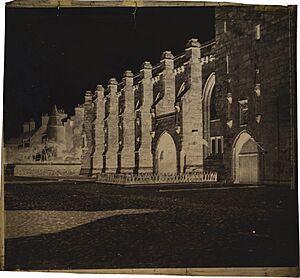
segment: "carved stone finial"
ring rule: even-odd
[[[131,70],[126,70],[123,75],[123,77],[127,77],[132,78],[133,76],[133,74]]]
[[[142,68],[145,69],[152,69],[152,66],[150,62],[149,61],[145,61],[142,65]]]
[[[193,38],[191,39],[190,39],[186,45],[186,47],[189,47],[187,48],[192,47],[200,47],[201,45],[198,40],[199,39]]]
[[[117,80],[114,78],[110,78],[109,83],[109,85],[117,85]]]
[[[162,61],[164,59],[173,59],[174,57],[172,53],[170,52],[172,51],[167,51],[163,52],[163,53],[161,57]]]
[[[104,89],[102,85],[100,84],[98,84],[96,88],[97,91],[103,91]]]

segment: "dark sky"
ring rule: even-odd
[[[201,42],[205,42],[214,38],[214,8],[193,7],[195,8],[137,8],[135,22],[133,15],[134,8],[114,8],[58,9],[6,9],[5,65],[4,88],[4,118],[5,138],[19,135],[22,129],[22,123],[32,118],[39,122],[41,113],[50,111],[54,103],[67,112],[72,114],[74,108],[78,103],[82,103],[85,90],[94,90],[97,84],[106,85],[110,77],[115,77],[119,82],[125,70],[130,69],[134,72],[138,72],[142,63],[147,60],[154,64],[158,63],[163,50],[171,50],[174,55],[184,51],[185,45],[190,38],[195,37]]]

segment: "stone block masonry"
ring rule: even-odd
[[[133,80],[133,73],[129,70],[124,73],[123,81],[124,85],[122,90],[123,104],[121,99],[119,99],[120,115],[119,122],[119,136],[122,147],[120,151],[121,155],[120,172],[125,173],[133,173],[135,168],[135,115],[134,101]]]
[[[93,156],[95,145],[95,140],[94,123],[93,123],[95,119],[95,106],[93,100],[93,96],[91,92],[92,91],[87,91],[85,95],[84,112],[83,132],[82,141],[82,146],[83,150],[82,155],[82,161],[81,174],[86,175],[90,175],[92,174],[93,164]]]
[[[106,167],[105,172],[110,173],[116,173],[118,168],[117,161],[118,152],[119,148],[118,126],[119,118],[118,99],[117,82],[115,78],[111,78],[109,82],[108,89],[108,95],[105,97],[109,98],[109,109],[107,121],[107,128],[108,138],[107,142],[106,163]]]
[[[140,73],[142,79],[140,83],[141,92],[141,106],[137,105],[136,110],[137,115],[140,115],[140,122],[137,116],[136,133],[136,138],[137,144],[136,151],[137,155],[136,168],[136,173],[153,172],[153,159],[151,151],[152,135],[152,118],[151,111],[153,104],[153,92],[152,71],[152,67],[149,62],[145,62],[142,66]]]
[[[187,85],[189,88],[188,92],[182,98],[182,128],[183,138],[182,143],[181,164],[183,167],[183,171],[201,171],[203,167],[203,136],[202,105],[202,68],[200,60],[201,55],[200,52],[200,44],[196,39],[191,39],[187,45],[186,54],[189,58],[186,70],[188,76]]]
[[[257,144],[257,163],[258,167],[257,182],[262,183],[272,183],[276,182],[291,183],[292,169],[292,123],[291,112],[293,108],[291,101],[293,93],[291,84],[294,74],[290,69],[294,58],[291,54],[293,34],[289,24],[295,20],[292,14],[292,7],[273,7],[268,9],[256,6],[245,7],[237,6],[228,8],[216,7],[216,43],[215,47],[216,63],[216,104],[219,115],[220,123],[219,131],[214,130],[214,134],[224,137],[223,153],[224,179],[230,182],[240,182],[244,171],[233,161],[238,161],[242,154],[235,154],[235,143],[242,133],[248,133]],[[248,165],[249,169],[256,167]]]
[[[102,167],[99,166],[104,164],[103,163],[103,154],[105,149],[104,146],[104,119],[105,115],[104,96],[104,89],[101,85],[97,85],[96,94],[95,105],[96,113],[97,117],[95,118],[94,125],[95,135],[94,133],[95,139],[95,150],[92,157],[93,159],[93,169],[92,173],[94,174],[98,174],[102,171]]]

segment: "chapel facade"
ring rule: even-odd
[[[81,174],[88,175],[98,175],[102,173],[138,175],[142,173],[160,174],[169,173],[178,175],[205,171],[217,171],[219,180],[230,183],[247,183],[252,184],[273,182],[290,183],[292,175],[293,147],[293,128],[292,115],[294,90],[293,47],[294,26],[290,25],[291,9],[281,7],[271,10],[236,6],[223,8],[216,6],[215,40],[201,45],[197,39],[191,39],[186,45],[185,52],[175,55],[169,51],[163,52],[159,65],[153,65],[149,62],[144,62],[139,72],[134,74],[129,70],[125,72],[121,81],[111,78],[106,88],[99,84],[94,92],[88,91],[85,96],[84,145]]]
[[[43,140],[43,136],[64,146],[65,154],[72,153],[72,147],[78,150],[80,165],[77,175],[97,177],[99,182],[125,180],[129,177],[146,177],[143,182],[159,181],[159,177],[169,176],[168,181],[195,181],[218,181],[222,183],[247,184],[257,184],[278,183],[295,184],[295,156],[296,152],[295,127],[296,114],[295,105],[295,37],[295,8],[287,7],[276,7],[270,8],[255,6],[215,7],[215,39],[201,44],[195,37],[186,42],[185,50],[179,54],[166,51],[160,56],[160,64],[152,65],[150,61],[145,61],[138,72],[125,71],[122,80],[110,79],[107,86],[97,85],[95,91],[86,91],[84,104],[75,109],[75,117],[62,122],[55,110],[50,117],[44,119],[39,133],[35,133],[36,127],[29,124],[25,132],[30,138]],[[31,134],[47,134],[39,137]]]

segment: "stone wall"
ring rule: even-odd
[[[130,70],[125,71],[122,82],[118,82],[115,78],[111,78],[106,89],[101,86],[100,98],[98,93],[99,86],[95,93],[87,92],[84,106],[85,114],[83,136],[86,141],[83,152],[81,174],[95,175],[99,173],[135,173],[153,173],[157,171],[155,153],[157,140],[164,131],[168,131],[174,137],[178,159],[177,164],[178,172],[198,170],[202,171],[203,165],[202,116],[202,73],[205,79],[213,72],[214,65],[213,42],[203,46],[195,39],[191,39],[187,44],[184,52],[174,57],[170,51],[166,51],[162,54],[160,63],[152,67],[151,63],[146,61],[142,65],[139,73],[134,75]],[[201,49],[203,49],[204,56],[201,56]]]
[[[291,88],[291,81],[295,73],[291,71],[291,62],[296,56],[291,57],[291,41],[290,36],[294,36],[291,32],[290,24],[293,20],[289,7],[278,7],[268,8],[255,6],[254,7],[216,7],[216,44],[215,48],[216,58],[216,103],[221,123],[218,135],[224,135],[224,154],[223,161],[225,169],[225,180],[232,182],[232,150],[234,139],[243,130],[247,130],[259,145],[261,158],[260,165],[260,180],[266,182],[272,182],[276,181],[285,182],[290,181],[292,165],[291,157],[292,147],[291,99],[294,93]],[[240,102],[244,100],[248,101],[248,109],[247,124],[240,124]],[[232,104],[228,103],[231,97]]]
[[[62,177],[79,176],[80,172],[81,165],[80,163],[76,164],[59,164],[33,163],[29,163],[27,164],[16,164],[14,168],[14,176],[43,177],[57,177],[61,176]]]

